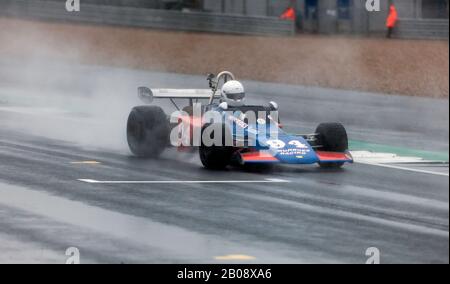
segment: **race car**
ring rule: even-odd
[[[353,163],[353,159],[348,149],[348,141],[347,132],[341,123],[321,123],[313,134],[290,134],[284,131],[278,115],[278,106],[274,101],[266,105],[245,105],[245,89],[232,73],[225,71],[216,76],[212,74],[208,75],[209,89],[152,89],[145,87],[138,87],[138,96],[146,105],[134,107],[129,116],[127,126],[127,137],[129,148],[134,155],[147,158],[158,157],[169,146],[175,146],[181,151],[198,151],[201,162],[206,169],[221,170],[230,165],[252,166],[257,165],[269,166],[275,164],[317,164],[324,168],[340,168],[346,163]],[[166,114],[160,106],[151,105],[155,99],[169,99],[178,110],[170,115]],[[189,103],[181,109],[177,103],[181,98]]]

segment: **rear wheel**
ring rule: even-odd
[[[202,134],[201,143],[199,149],[200,160],[205,168],[213,170],[223,170],[231,163],[231,159],[234,151],[233,147],[228,145],[232,145],[231,141],[227,140],[227,138],[231,139],[231,135],[228,129],[225,125],[211,124],[207,124],[202,127]],[[222,132],[222,137],[221,141],[218,141],[220,145],[213,145],[209,146],[208,142],[205,146],[205,139],[212,139],[209,141],[215,141],[215,136],[220,129]],[[213,129],[217,131],[210,131]]]
[[[345,128],[342,124],[338,123],[323,123],[318,126],[316,130],[317,138],[317,145],[323,146],[319,149],[322,151],[336,152],[345,153],[348,149],[348,138],[347,133]],[[318,163],[323,168],[341,168],[344,164],[342,161],[337,163]]]
[[[164,150],[168,144],[169,140],[170,128],[167,118],[164,112],[160,107],[154,106],[140,106],[133,108],[129,116],[127,126],[127,139],[130,150],[135,155],[139,157],[151,158],[158,157]]]

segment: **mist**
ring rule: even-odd
[[[227,35],[206,35],[191,33],[149,31],[137,29],[46,23],[2,18],[0,22],[0,39],[0,107],[7,107],[8,117],[2,116],[0,124],[12,130],[70,142],[85,148],[102,149],[129,154],[126,138],[126,120],[132,107],[141,104],[136,95],[136,87],[141,86],[160,88],[205,88],[208,84],[202,74],[224,70],[232,71],[240,79],[249,79],[257,81],[245,81],[249,103],[265,104],[272,100],[279,102],[282,121],[293,131],[312,131],[319,122],[336,121],[344,123],[352,136],[359,140],[406,145],[422,148],[430,144],[425,135],[439,137],[439,149],[448,149],[448,106],[431,99],[419,99],[406,96],[386,96],[363,93],[360,89],[376,90],[386,88],[389,82],[404,78],[397,91],[412,89],[415,85],[437,96],[448,96],[448,75],[444,85],[438,82],[440,78],[429,74],[441,74],[441,65],[448,66],[448,52],[440,53],[443,43],[431,43],[427,50],[435,53],[427,66],[420,62],[411,63],[394,78],[386,79],[389,74],[379,71],[382,67],[376,59],[385,56],[384,52],[371,53],[366,49],[371,43],[369,38],[365,44],[353,38],[316,38],[325,44],[318,50],[297,51],[291,40],[308,46],[316,39],[309,36],[297,39],[253,37],[238,37]],[[428,83],[418,82],[407,84],[411,74],[416,73],[417,65],[423,66],[421,73]],[[387,58],[396,57],[395,65],[411,59],[401,58],[400,49]],[[166,101],[158,101],[169,115],[174,108]],[[281,45],[290,46],[285,53],[275,52]],[[220,43],[224,41],[232,42],[225,49]],[[267,84],[260,81],[279,82],[283,84]],[[326,89],[317,86],[334,87],[341,89]],[[409,42],[401,43],[406,51]],[[293,67],[297,61],[305,65]],[[402,111],[393,111],[394,104]],[[284,83],[298,83],[302,85],[288,85]],[[417,137],[424,139],[417,144]],[[193,58],[201,58],[193,63]],[[241,44],[247,47],[240,49]]]
[[[30,29],[31,25],[25,30],[22,25],[8,24],[10,38],[3,35],[4,40],[0,48],[0,108],[6,109],[6,116],[2,116],[0,126],[11,130],[70,142],[85,148],[108,149],[128,153],[128,147],[126,141],[126,125],[127,117],[132,107],[141,104],[136,95],[137,86],[156,83],[140,72],[91,64],[86,60],[93,54],[80,42],[56,42],[51,33],[45,32],[38,27]],[[24,53],[21,47],[29,47]]]

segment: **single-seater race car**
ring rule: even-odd
[[[237,81],[232,73],[225,71],[216,75],[208,74],[209,89],[152,89],[145,87],[138,87],[138,96],[146,105],[134,107],[129,116],[127,126],[127,138],[130,149],[133,154],[140,157],[158,157],[170,144],[183,151],[187,149],[194,151],[198,149],[200,159],[205,168],[219,170],[234,164],[246,166],[263,165],[270,165],[278,163],[291,164],[318,164],[324,168],[340,168],[346,163],[352,163],[353,159],[348,150],[348,138],[344,126],[338,123],[321,123],[313,134],[289,134],[283,130],[278,115],[278,105],[272,101],[266,106],[245,104],[245,93],[243,85]],[[151,105],[155,99],[166,99],[171,101],[178,111],[169,116],[161,107]],[[187,100],[187,105],[181,109],[176,102],[181,99]]]

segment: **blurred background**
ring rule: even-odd
[[[129,0],[80,0],[81,11],[71,12],[66,11],[66,0],[0,0],[0,56],[3,60],[15,58],[26,62],[12,65],[24,67],[37,60],[47,62],[55,60],[73,63],[101,65],[165,72],[202,75],[224,69],[231,70],[242,79],[373,92],[387,94],[448,98],[448,70],[449,0],[380,0],[380,11],[369,12],[366,8],[366,1],[346,0]],[[395,26],[387,40],[387,19],[390,14],[390,5],[395,5],[397,12]],[[21,77],[14,75],[8,68],[2,68],[1,81],[20,81]]]
[[[25,15],[40,18],[48,18],[96,22],[100,21],[111,23],[174,29],[205,31],[218,31],[230,33],[283,34],[292,34],[296,32],[323,33],[331,34],[338,33],[379,34],[385,32],[385,22],[391,3],[396,6],[400,19],[398,28],[394,31],[397,37],[421,38],[425,37],[440,38],[448,38],[449,0],[380,0],[380,11],[370,12],[366,10],[366,1],[354,0],[126,0],[80,0],[83,6],[76,20],[63,12],[64,0],[35,0],[31,1],[17,0],[1,0],[1,14],[12,15]],[[290,25],[274,22],[272,18],[280,18],[289,8],[293,9],[294,17],[288,17],[296,24]],[[126,16],[121,18],[116,14],[119,7]],[[164,10],[171,10],[173,13],[165,13]],[[130,8],[125,13],[124,8]]]

